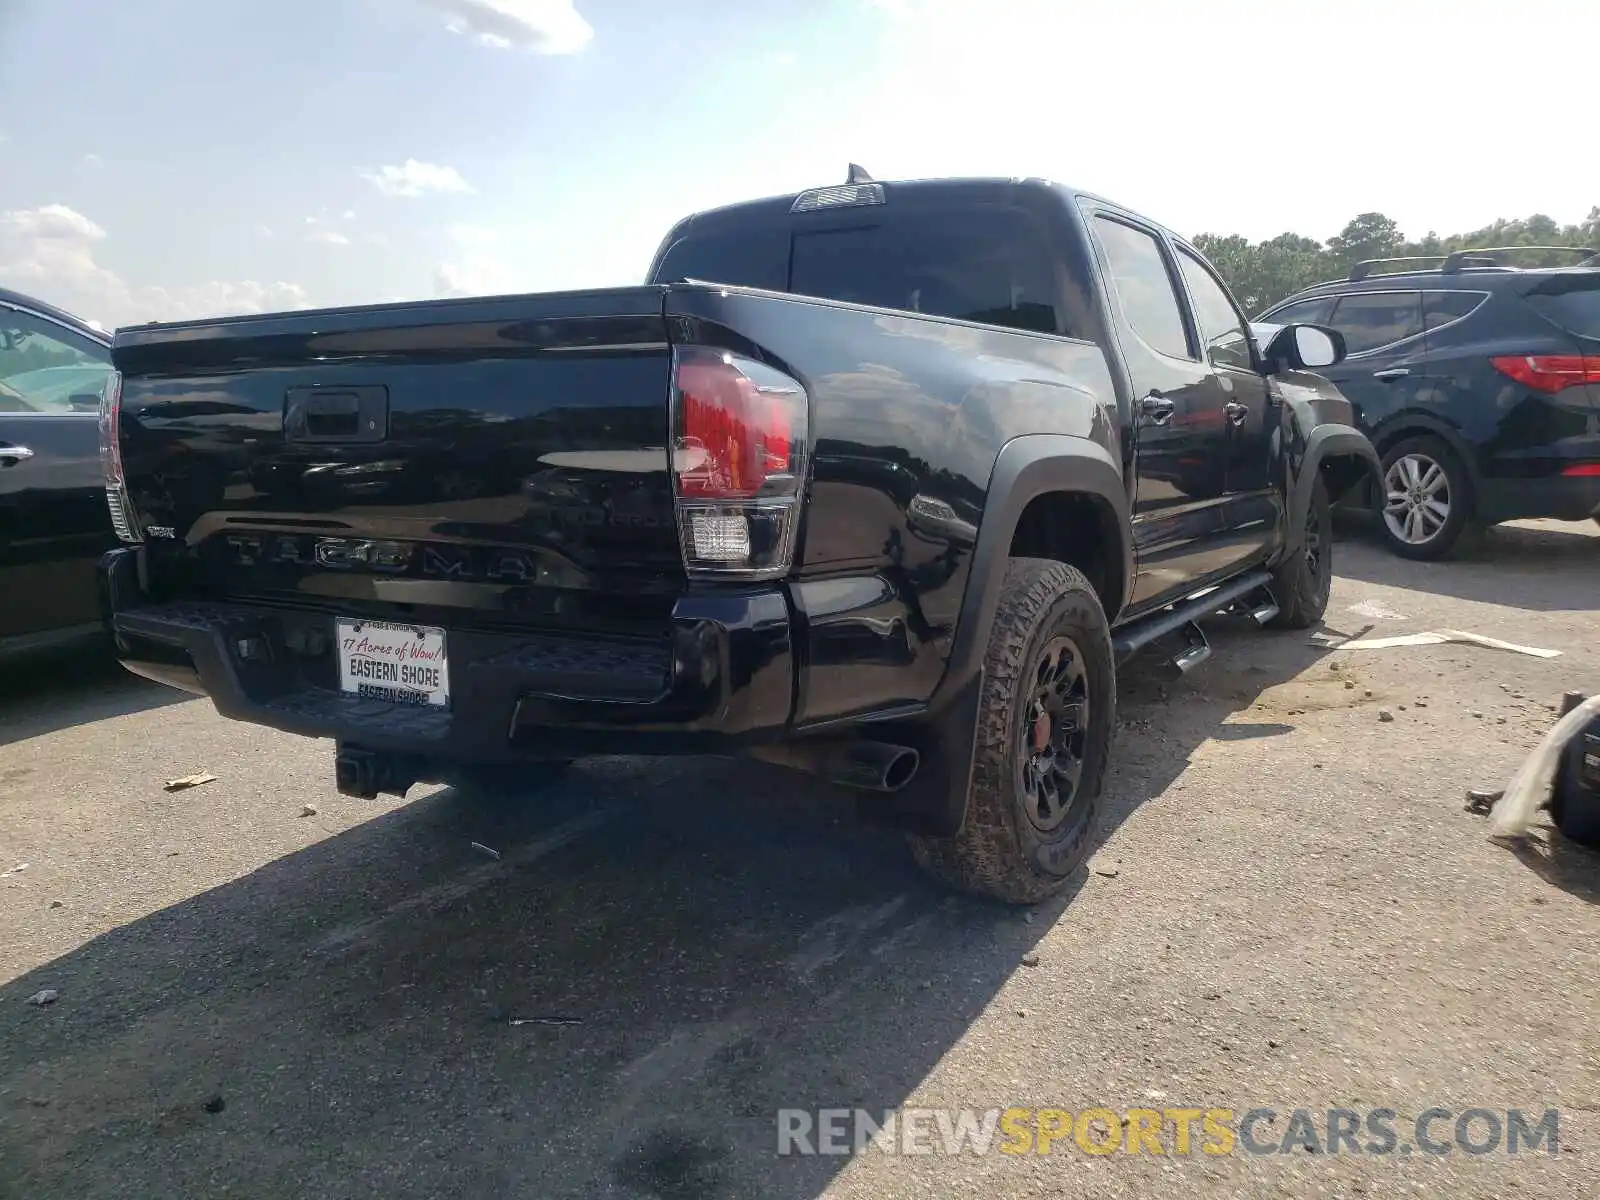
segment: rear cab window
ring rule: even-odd
[[[691,232],[669,246],[652,278],[658,283],[692,279],[752,287],[1044,333],[1074,336],[1057,302],[1056,259],[1042,224],[1027,210],[1000,203],[955,203],[896,208],[892,199],[886,204],[829,213],[823,222],[807,216]]]

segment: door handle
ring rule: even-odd
[[[1409,368],[1397,367],[1373,372],[1373,378],[1382,381],[1388,381],[1405,377],[1409,375]]]
[[[1228,401],[1223,407],[1230,423],[1236,426],[1243,424],[1251,411],[1248,405],[1235,401]]]
[[[1151,393],[1144,398],[1141,405],[1144,415],[1148,417],[1153,425],[1165,425],[1170,422],[1175,413],[1176,406],[1174,401]]]
[[[10,446],[0,446],[0,467],[12,467],[35,456],[35,452],[24,446],[12,445]]]

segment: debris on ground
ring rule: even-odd
[[[222,1112],[226,1107],[226,1101],[221,1095],[214,1095],[207,1099],[202,1106],[204,1111],[210,1114],[217,1114]]]
[[[1037,967],[1040,962],[1040,955],[1036,952],[1028,952],[1021,957],[1021,964],[1026,967]]]
[[[1336,641],[1322,636],[1313,636],[1313,644],[1332,647],[1342,650],[1367,650],[1460,643],[1470,644],[1548,659],[1560,656],[1560,651],[1521,645],[1470,632],[1455,630],[1440,630],[1385,637]]]
[[[307,803],[302,806],[300,815],[303,818],[313,817],[319,814],[319,809],[313,804]]]
[[[1495,807],[1488,834],[1493,840],[1515,842],[1525,838],[1538,811],[1550,802],[1556,773],[1568,742],[1600,714],[1600,694],[1570,708],[1552,727],[1519,767],[1506,788],[1502,799]]]
[[[164,785],[164,791],[173,792],[200,786],[216,780],[216,776],[209,773],[201,772],[186,776],[167,780]]]
[[[1389,709],[1380,709],[1377,715],[1380,722],[1386,723],[1394,721],[1394,715]]]
[[[502,858],[502,853],[481,843],[475,841],[470,843],[472,849],[489,857],[497,861]]]
[[[1096,868],[1094,872],[1097,875],[1106,878],[1116,878],[1121,874],[1119,870],[1112,868]]]
[[[20,874],[26,871],[30,868],[31,864],[27,862],[23,862],[18,864],[14,867],[0,873],[0,877],[15,874]]]
[[[59,991],[47,988],[39,991],[29,997],[26,1003],[33,1006],[42,1007],[54,1004],[59,998]]]
[[[509,1025],[516,1026],[533,1024],[540,1025],[569,1026],[582,1024],[582,1019],[573,1017],[527,1017],[525,1018],[514,1018],[509,1021]]]
[[[1478,789],[1470,789],[1467,793],[1467,798],[1464,811],[1480,815],[1488,815],[1504,794],[1502,790]]]

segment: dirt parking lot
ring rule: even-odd
[[[1469,786],[1500,785],[1545,729],[1563,690],[1600,691],[1600,530],[1530,522],[1498,530],[1469,562],[1407,565],[1361,539],[1343,539],[1328,627],[1346,634],[1457,628],[1562,651],[1550,661],[1460,644],[1356,653],[1213,621],[1214,658],[1181,683],[1133,668],[1123,678],[1122,731],[1094,859],[1069,896],[1026,914],[950,897],[922,881],[893,836],[857,823],[846,795],[766,767],[718,761],[595,760],[540,800],[498,804],[441,789],[389,805],[336,796],[328,746],[225,722],[199,702],[76,659],[6,678],[0,706],[0,1196],[549,1197],[1306,1196],[1595,1197],[1600,1181],[1600,857],[1548,834],[1521,856],[1491,844],[1462,801]],[[1561,1110],[1557,1153],[1088,1155],[1067,1141],[1042,1156],[775,1156],[779,1108],[1275,1107],[1274,1142],[1293,1108],[1394,1108],[1400,1128],[1427,1108]],[[164,793],[162,781],[201,770],[218,779],[188,792]]]

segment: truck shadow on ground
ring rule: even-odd
[[[1458,557],[1438,562],[1417,562],[1400,558],[1388,550],[1371,529],[1347,519],[1340,523],[1339,575],[1352,580],[1541,612],[1592,611],[1600,594],[1600,539],[1591,523],[1498,526],[1485,531],[1479,543],[1464,549]]]
[[[896,835],[858,823],[848,795],[773,767],[725,760],[587,762],[537,800],[509,801],[442,790],[102,936],[0,989],[0,1195],[49,1196],[380,1193],[389,1196],[631,1196],[705,1200],[734,1195],[814,1197],[847,1168],[848,1158],[776,1156],[778,1109],[864,1108],[880,1114],[902,1104],[1002,993],[1026,953],[1068,908],[1087,871],[1062,896],[1030,913],[948,895],[922,880]],[[1126,675],[1117,771],[1105,803],[1096,846],[1178,776],[1205,738],[1271,737],[1287,730],[1263,694],[1296,678],[1322,654],[1301,635],[1222,630],[1206,682],[1162,683],[1138,663]],[[25,1003],[45,987],[60,993],[48,1008]]]
[[[189,695],[132,675],[118,664],[109,648],[50,652],[0,666],[0,746],[98,721],[193,699]]]

